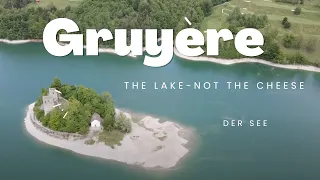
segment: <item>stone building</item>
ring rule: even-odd
[[[94,130],[102,130],[102,124],[103,120],[100,116],[100,115],[96,113],[95,112],[92,116],[90,124],[91,129]]]
[[[50,111],[56,107],[60,106],[61,104],[61,98],[62,98],[60,94],[62,93],[54,88],[49,88],[49,91],[47,96],[43,96],[42,98],[43,104],[43,109],[45,113],[45,115],[50,112]]]

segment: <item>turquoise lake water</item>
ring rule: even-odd
[[[320,180],[320,73],[280,69],[258,64],[242,64],[227,66],[210,63],[188,61],[175,57],[169,65],[161,68],[144,67],[142,58],[136,59],[107,54],[93,57],[53,57],[44,49],[42,44],[6,45],[0,43],[0,140],[1,144],[0,153],[0,179],[7,180],[41,179],[48,180],[128,179],[144,180],[159,179],[175,179],[246,180]],[[42,87],[48,87],[55,76],[59,77],[64,83],[83,85],[94,88],[98,92],[109,91],[112,95],[117,107],[166,119],[172,120],[195,129],[197,136],[194,141],[191,151],[175,168],[168,170],[146,170],[140,167],[78,155],[71,152],[38,142],[25,131],[23,122],[26,106],[36,100]],[[210,89],[195,90],[189,87],[182,90],[156,90],[152,88],[154,82],[164,82],[181,81],[188,85],[194,82],[210,82],[219,81],[221,85],[218,90]],[[253,85],[259,81],[304,82],[304,90],[258,90]],[[226,81],[241,82],[247,81],[252,86],[247,90],[228,90],[225,85]],[[125,81],[146,82],[149,87],[145,90],[125,89]],[[223,119],[240,119],[244,121],[244,127],[223,127]],[[247,123],[251,120],[264,119],[268,120],[268,127],[249,127]]]

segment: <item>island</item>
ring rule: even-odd
[[[67,149],[80,154],[123,162],[129,164],[139,165],[146,168],[172,168],[190,151],[185,147],[192,133],[190,129],[169,121],[160,123],[158,119],[150,116],[140,115],[134,115],[115,108],[111,95],[107,92],[100,94],[96,93],[94,89],[88,88],[82,85],[78,86],[64,84],[57,78],[55,78],[49,88],[43,88],[40,97],[33,103],[28,106],[25,121],[25,126],[28,133],[37,139],[45,143],[62,148]]]

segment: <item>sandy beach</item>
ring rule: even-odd
[[[23,44],[27,43],[36,42],[38,43],[43,41],[40,39],[36,39],[22,40],[14,40],[0,39],[0,43],[13,44]]]
[[[252,58],[232,59],[221,59],[212,57],[202,56],[196,57],[192,57],[186,56],[182,54],[175,48],[174,49],[174,54],[177,56],[186,60],[196,61],[209,62],[225,65],[231,65],[241,63],[258,63],[275,67],[279,68],[297,70],[301,70],[315,72],[320,72],[320,68],[314,66],[304,65],[289,65],[273,63],[265,60]],[[15,44],[21,44],[33,42],[42,42],[42,40],[33,39],[29,40],[12,40],[12,41],[4,39],[0,39],[0,43]],[[103,53],[107,53],[116,54],[115,50],[111,48],[99,48],[99,52]],[[136,58],[137,57],[131,54],[127,55],[134,58]],[[158,41],[162,40],[159,37]],[[145,48],[142,49],[145,51]],[[86,48],[85,45],[84,48]]]
[[[186,155],[189,151],[185,146],[188,140],[184,139],[179,135],[184,129],[175,123],[167,121],[160,124],[159,119],[148,116],[145,117],[137,123],[132,122],[132,132],[124,136],[120,146],[117,146],[113,149],[101,142],[90,145],[85,143],[86,139],[75,140],[71,138],[69,139],[61,139],[50,136],[37,128],[33,123],[35,122],[41,124],[37,119],[36,121],[33,110],[34,104],[35,103],[28,105],[25,119],[24,120],[25,126],[28,133],[37,139],[45,143],[58,147],[70,150],[76,153],[96,157],[122,162],[130,164],[140,165],[147,168],[154,168],[158,167],[163,168],[170,168],[175,166],[182,157]],[[116,109],[117,115],[121,112],[125,114],[131,120],[131,114]]]

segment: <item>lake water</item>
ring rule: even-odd
[[[52,56],[39,44],[10,45],[0,44],[0,150],[0,179],[7,180],[39,179],[50,180],[127,179],[145,180],[158,179],[168,179],[172,180],[181,179],[192,180],[196,179],[239,180],[320,180],[320,174],[320,73],[280,69],[257,64],[242,64],[227,66],[210,63],[188,61],[175,57],[169,65],[161,68],[144,67],[142,58],[136,59],[107,54],[93,57],[81,57],[69,56],[61,58]],[[117,107],[128,109],[135,112],[148,114],[172,120],[195,129],[197,136],[190,153],[175,168],[168,170],[146,170],[142,168],[112,161],[99,159],[78,155],[71,152],[41,143],[29,136],[25,130],[23,121],[26,106],[36,100],[42,87],[48,87],[55,76],[59,77],[64,83],[83,85],[94,88],[98,92],[109,91],[112,95]],[[180,81],[191,85],[195,82],[219,81],[219,89],[206,89],[195,90],[191,87],[186,87],[182,90],[153,90],[153,82],[163,82]],[[259,90],[253,85],[261,81],[290,81],[304,82],[304,90]],[[226,81],[241,82],[247,81],[250,85],[248,90],[230,90],[226,88]],[[146,90],[125,89],[125,81],[144,81],[148,84]],[[240,119],[244,121],[244,127],[223,127],[223,119]],[[249,127],[247,123],[251,120],[266,119],[268,127]]]

